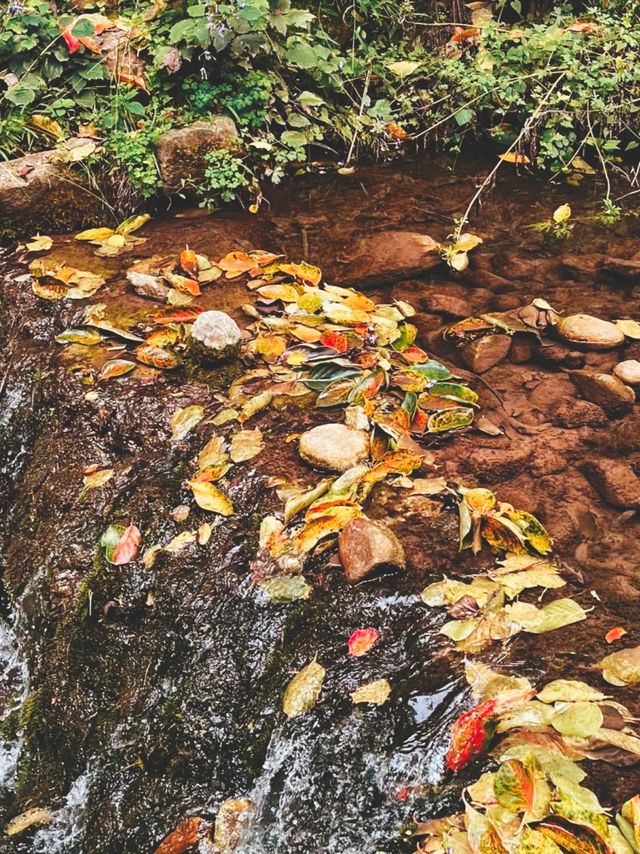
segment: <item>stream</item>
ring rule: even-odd
[[[277,480],[309,487],[318,479],[287,438],[331,417],[331,412],[302,406],[290,397],[259,415],[266,449],[230,473],[229,490],[237,513],[214,521],[207,546],[161,555],[152,567],[107,565],[96,546],[107,524],[135,519],[147,543],[167,541],[207,518],[196,506],[186,523],[175,519],[196,440],[171,442],[167,413],[196,403],[217,412],[222,380],[217,372],[145,370],[97,385],[82,380],[119,351],[55,344],[54,337],[77,320],[84,303],[40,300],[31,290],[27,254],[2,250],[0,301],[0,460],[2,595],[0,599],[0,802],[5,822],[35,805],[52,810],[51,823],[0,841],[1,854],[151,854],[175,825],[192,814],[212,821],[225,799],[248,797],[253,815],[237,854],[411,854],[411,822],[454,812],[471,770],[453,775],[443,764],[453,721],[472,704],[461,657],[439,631],[447,616],[421,601],[420,590],[447,574],[461,577],[488,566],[492,555],[457,551],[457,520],[449,513],[429,515],[384,484],[374,491],[366,514],[387,521],[404,545],[408,569],[348,586],[340,568],[316,558],[305,571],[313,595],[288,604],[269,603],[251,581],[262,518],[282,508],[272,485]],[[447,325],[467,315],[512,309],[542,297],[562,314],[585,313],[612,320],[637,312],[640,275],[600,275],[588,259],[640,257],[640,220],[630,215],[611,227],[592,220],[601,195],[588,178],[580,188],[545,184],[502,170],[469,225],[483,240],[462,274],[442,265],[418,276],[410,263],[409,232],[444,241],[488,170],[483,158],[453,165],[447,158],[296,179],[273,192],[258,214],[233,209],[208,216],[186,208],[153,219],[138,234],[146,240],[114,258],[100,258],[71,235],[55,235],[50,257],[110,277],[93,301],[106,304],[109,319],[131,329],[158,307],[133,293],[124,275],[132,263],[173,257],[187,246],[212,257],[259,248],[319,265],[327,282],[362,287],[376,301],[403,300],[415,306],[420,345],[432,355],[462,368],[480,397],[481,411],[503,430],[495,437],[471,428],[441,438],[430,447],[440,474],[494,490],[500,498],[537,515],[554,538],[554,550],[567,569],[568,595],[590,610],[587,621],[545,635],[519,635],[503,646],[496,642],[479,657],[496,669],[535,680],[561,678],[603,682],[592,666],[610,651],[603,637],[614,625],[627,628],[626,647],[640,643],[640,527],[634,512],[608,500],[582,473],[586,461],[622,460],[640,474],[640,415],[609,416],[584,406],[569,374],[580,367],[609,372],[620,359],[640,358],[640,343],[627,342],[625,352],[513,346],[508,358],[476,378],[441,334]],[[290,720],[281,713],[282,693],[293,675],[316,656],[328,672],[321,697],[311,713]],[[611,808],[640,790],[640,771],[599,761],[589,764],[589,784]],[[197,304],[228,312],[245,326],[246,282],[237,278],[207,286]],[[527,228],[569,201],[577,224],[570,239],[554,242]],[[384,675],[393,691],[387,704],[352,706],[350,691]],[[362,659],[347,656],[347,637],[364,625],[377,628],[382,640]],[[116,475],[101,489],[82,490],[83,471],[91,464],[114,467]],[[640,716],[635,691],[623,687],[615,697]]]

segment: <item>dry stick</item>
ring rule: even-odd
[[[485,189],[489,184],[501,166],[505,161],[502,159],[498,159],[497,163],[482,183],[470,201],[462,217],[459,221],[454,233],[453,239],[455,244],[459,241],[463,228],[467,224],[469,216],[474,205],[478,200]],[[522,139],[526,132],[530,123],[535,120],[559,83],[566,76],[566,72],[561,72],[547,92],[530,118],[524,125],[517,137],[504,154],[508,154],[515,149]]]
[[[611,186],[608,172],[605,160],[603,156],[599,145],[594,134],[590,116],[589,108],[586,114],[590,134],[602,165],[603,170],[607,186],[606,201],[610,201],[611,190]]]

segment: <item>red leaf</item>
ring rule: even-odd
[[[606,642],[610,644],[620,639],[623,635],[627,634],[627,630],[622,627],[615,627],[608,632],[605,636]]]
[[[367,653],[370,649],[380,637],[379,632],[373,628],[369,627],[355,630],[349,638],[348,643],[349,654],[355,657],[359,657]]]
[[[176,828],[170,833],[165,838],[155,850],[154,854],[184,854],[184,852],[198,844],[203,830],[204,820],[196,816],[192,816],[178,824]]]
[[[497,723],[497,703],[495,699],[490,699],[462,714],[452,726],[452,741],[446,756],[446,764],[452,771],[458,771],[465,767],[474,757],[484,751],[493,737]]]
[[[155,314],[151,316],[152,320],[157,324],[184,323],[188,323],[193,322],[204,309],[198,306],[191,306],[188,308],[175,309],[162,314]]]
[[[347,351],[348,347],[348,340],[347,336],[341,333],[332,331],[329,331],[322,335],[320,341],[323,345],[334,349],[342,353]]]
[[[67,46],[69,53],[75,53],[80,47],[80,41],[75,37],[72,34],[67,28],[62,30],[62,36]]]
[[[141,534],[136,525],[128,525],[114,549],[112,562],[116,565],[123,565],[129,563],[136,557],[141,541]]]

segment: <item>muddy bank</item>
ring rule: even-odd
[[[373,494],[366,512],[387,521],[406,547],[408,572],[348,587],[340,570],[320,562],[310,568],[311,599],[278,606],[266,602],[250,582],[260,520],[279,504],[272,478],[310,485],[317,477],[284,438],[331,416],[288,398],[259,417],[267,448],[239,468],[229,487],[238,515],[216,522],[209,543],[159,558],[153,567],[107,565],[96,543],[107,524],[135,519],[147,541],[165,541],[211,517],[193,505],[186,521],[176,522],[170,511],[189,500],[183,484],[190,459],[210,434],[205,421],[181,443],[171,442],[168,413],[194,403],[216,414],[221,375],[147,372],[100,384],[96,400],[74,364],[87,366],[86,348],[62,348],[52,340],[78,315],[78,307],[35,298],[13,258],[5,257],[2,317],[4,363],[2,424],[3,562],[7,615],[16,614],[19,657],[27,666],[8,681],[3,732],[8,746],[23,741],[3,796],[7,818],[35,804],[57,810],[53,827],[0,843],[1,851],[148,852],[187,814],[212,818],[227,797],[249,795],[257,806],[247,851],[292,854],[312,850],[348,853],[411,851],[401,832],[415,813],[422,818],[451,811],[464,777],[453,779],[442,766],[451,723],[468,703],[460,659],[437,631],[446,617],[422,604],[418,592],[444,574],[467,575],[491,559],[457,553],[457,521],[450,512],[428,517],[384,487]],[[547,244],[524,227],[547,216],[569,191],[506,182],[487,198],[473,229],[485,239],[463,275],[430,265],[416,269],[415,233],[444,239],[473,192],[474,174],[448,172],[438,163],[427,168],[372,172],[299,185],[272,199],[271,215],[229,214],[154,221],[142,232],[147,241],[119,258],[102,260],[68,236],[56,240],[51,256],[113,277],[98,295],[113,320],[129,327],[146,320],[154,307],[131,292],[123,273],[138,259],[172,257],[186,245],[211,256],[258,247],[317,262],[331,283],[367,281],[377,299],[404,299],[415,304],[422,343],[428,352],[466,370],[459,351],[441,338],[444,327],[461,315],[515,307],[542,296],[561,312],[580,311],[611,319],[633,315],[635,283],[603,259],[634,260],[639,228],[629,219],[613,230],[585,221],[568,244]],[[568,374],[579,367],[608,372],[623,358],[637,358],[633,345],[593,353],[529,340],[475,380],[484,414],[505,431],[497,437],[470,431],[434,444],[435,461],[445,475],[490,487],[503,499],[538,515],[554,537],[556,550],[571,572],[569,594],[593,611],[586,622],[548,635],[517,637],[505,653],[495,646],[483,658],[521,675],[596,679],[590,667],[608,651],[603,634],[615,625],[625,625],[632,646],[638,633],[638,527],[633,507],[619,507],[587,468],[614,459],[640,474],[635,410],[621,417],[583,399]],[[324,692],[313,714],[289,721],[281,713],[282,690],[293,674],[316,655],[328,672]],[[606,804],[614,805],[639,790],[638,770],[596,765],[590,781]],[[239,280],[206,289],[199,304],[229,311],[243,325],[247,288]],[[392,698],[385,706],[352,708],[349,691],[383,674],[392,684]],[[375,626],[383,642],[359,661],[346,657],[346,638],[359,626]],[[82,491],[82,472],[92,463],[115,468],[116,475],[100,490]],[[584,191],[570,200],[577,215],[587,217],[592,204]],[[90,364],[96,368],[115,353],[102,345],[91,349]],[[618,691],[615,696],[638,713],[632,691]]]

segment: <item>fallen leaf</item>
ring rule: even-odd
[[[204,416],[204,408],[200,405],[191,405],[177,410],[170,416],[170,423],[173,441],[180,441],[201,421]]]
[[[101,469],[103,470],[98,470],[90,474],[84,476],[83,481],[84,487],[87,489],[97,488],[103,485],[114,475],[114,469]]]
[[[27,249],[32,252],[39,252],[51,249],[53,242],[52,238],[48,236],[38,234],[25,244]]]
[[[615,627],[605,634],[605,639],[608,644],[610,644],[618,640],[627,633],[626,629],[622,627]]]
[[[128,563],[135,559],[141,542],[141,534],[137,526],[131,524],[123,532],[119,540],[113,549],[111,562],[116,565],[123,565]]]
[[[189,481],[189,486],[193,494],[197,504],[203,509],[224,516],[231,516],[234,512],[233,505],[230,499],[218,488],[212,482]]]
[[[640,339],[640,323],[630,319],[620,319],[615,321],[617,327],[622,331],[624,335],[635,340]]]
[[[3,828],[7,836],[18,836],[31,827],[46,825],[51,823],[54,817],[51,810],[39,807],[33,807],[12,818]]]
[[[529,164],[531,161],[526,155],[512,151],[499,155],[499,157],[502,161],[515,164]]]
[[[602,668],[604,679],[611,684],[618,686],[623,686],[637,684],[640,680],[640,646],[638,646],[617,651],[607,656],[597,665]]]
[[[552,704],[556,702],[577,702],[582,701],[595,702],[605,700],[605,695],[583,682],[572,680],[554,680],[546,685],[536,695],[539,700],[547,704]]]
[[[155,849],[154,854],[186,854],[193,846],[197,845],[207,826],[203,819],[196,816],[192,816],[180,822],[174,830],[166,836],[157,848]]]
[[[70,328],[57,335],[55,339],[57,343],[68,344],[78,344],[86,346],[94,346],[102,342],[102,337],[97,330],[82,328]]]
[[[572,215],[572,211],[570,206],[565,203],[557,208],[554,212],[553,217],[554,222],[559,224],[567,222]]]
[[[133,215],[122,222],[116,229],[116,234],[128,235],[138,230],[150,220],[151,216],[148,214],[142,214],[138,215]]]
[[[237,433],[232,436],[230,446],[230,456],[233,462],[237,463],[249,460],[261,453],[264,448],[264,443],[261,429],[257,428],[253,430],[244,430]]]
[[[210,539],[212,532],[212,528],[210,524],[205,522],[198,528],[197,535],[197,540],[199,545],[206,545]]]
[[[575,738],[587,738],[595,735],[603,725],[604,720],[602,711],[597,704],[583,701],[568,704],[566,708],[561,708],[551,719],[551,725],[563,735]]]
[[[351,656],[358,657],[365,655],[380,637],[379,633],[376,629],[369,627],[355,630],[348,639],[348,651]]]
[[[104,381],[118,377],[119,377],[133,370],[136,366],[136,364],[127,360],[119,359],[107,361],[103,366],[97,376],[97,381]]]
[[[283,573],[264,580],[258,584],[258,588],[269,597],[270,601],[275,604],[282,604],[309,598],[312,588],[301,575]]]
[[[315,659],[298,672],[289,683],[284,693],[283,700],[283,711],[287,717],[293,718],[303,715],[312,709],[315,705],[321,692],[326,672],[324,668]]]
[[[252,801],[248,798],[230,798],[221,804],[216,817],[213,838],[213,850],[222,854],[235,851],[243,840],[248,820],[253,810]]]
[[[180,267],[186,275],[193,279],[198,277],[199,269],[198,260],[195,252],[187,247],[180,253],[179,262]]]
[[[363,685],[350,694],[354,704],[364,704],[383,705],[389,698],[391,691],[391,687],[387,679],[382,679],[376,680]]]

